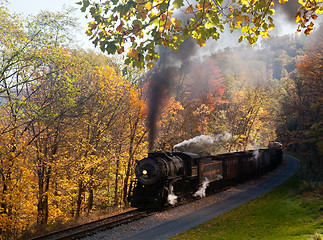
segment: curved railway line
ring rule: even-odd
[[[91,222],[68,228],[63,230],[50,233],[32,238],[29,240],[55,240],[72,239],[76,239],[91,235],[101,231],[108,230],[118,226],[132,222],[152,215],[155,211],[146,211],[135,209],[120,214],[98,220]],[[282,169],[279,169],[279,172],[282,171],[282,175],[276,173],[274,177],[270,180],[270,178],[267,180],[274,182],[273,186],[274,185],[278,185],[285,180],[291,176],[298,169],[299,165],[296,161],[289,159],[288,166],[281,166]],[[262,190],[256,190],[257,194],[263,194],[262,191],[269,191],[261,186]],[[192,201],[192,199],[189,201],[178,202],[175,206],[178,206]],[[167,210],[168,208],[164,206],[163,210]],[[286,175],[286,170],[290,170],[291,174],[289,171]],[[294,165],[290,165],[292,162]],[[180,230],[184,232],[184,229]],[[197,217],[195,215],[194,219]],[[284,171],[281,170],[284,169]]]
[[[80,225],[72,227],[58,231],[35,237],[29,240],[67,240],[80,238],[97,232],[103,230],[107,230],[113,228],[122,224],[125,224],[146,217],[150,215],[151,211],[129,210],[131,211],[126,212],[116,215]]]
[[[109,217],[94,221],[75,226],[64,229],[39,236],[29,239],[32,240],[65,240],[76,239],[84,237],[104,230],[108,230],[115,227],[135,221],[148,216],[155,212],[152,210],[147,210],[147,211],[135,209],[126,212]],[[179,202],[172,206],[168,206],[161,209],[162,211],[188,203],[194,201],[194,199],[190,199],[185,201]]]

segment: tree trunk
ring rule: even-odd
[[[115,184],[114,199],[114,206],[117,207],[118,207],[118,181],[119,169],[120,161],[119,159],[115,160],[117,161],[116,164],[115,180]]]
[[[48,204],[48,200],[49,186],[50,182],[51,168],[49,168],[46,172],[44,164],[38,172],[38,184],[39,188],[38,199],[37,211],[38,209],[37,218],[37,224],[39,225],[43,225],[47,224],[48,220],[49,213]]]
[[[1,203],[0,214],[4,214],[7,213],[7,208],[6,197],[5,197],[7,193],[7,188],[6,179],[4,175],[2,173],[2,179],[3,183],[2,190]]]
[[[84,193],[84,189],[83,182],[82,180],[79,181],[78,190],[77,202],[77,206],[75,218],[78,219],[80,217],[81,209],[82,202]]]
[[[88,213],[90,213],[92,209],[93,205],[94,192],[93,189],[93,178],[92,180],[94,170],[92,167],[90,170],[90,176],[91,178],[89,182],[88,192],[89,194],[87,207],[88,211]]]

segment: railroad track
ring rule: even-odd
[[[136,210],[132,210],[127,212],[110,217],[91,222],[76,226],[72,227],[59,231],[54,232],[47,234],[35,237],[29,240],[67,240],[80,238],[94,233],[100,231],[110,229],[120,225],[128,223],[142,218],[148,216],[151,212]]]

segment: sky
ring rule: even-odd
[[[42,10],[47,10],[52,12],[56,12],[62,10],[64,6],[67,7],[74,7],[78,9],[75,12],[75,17],[79,19],[80,25],[80,30],[77,30],[75,33],[80,46],[85,49],[95,49],[94,45],[90,41],[88,36],[86,36],[85,32],[87,28],[87,20],[84,13],[80,11],[81,6],[75,3],[82,1],[80,0],[9,0],[9,6],[10,11],[18,13],[22,13],[25,15],[37,15]],[[296,0],[291,0],[293,1],[289,1],[289,5],[284,6],[284,10],[278,8],[278,16],[275,16],[276,27],[274,31],[269,33],[272,36],[282,36],[280,35],[295,33],[297,26],[295,23],[294,17],[295,13],[294,13],[299,6],[295,5]],[[234,37],[232,34],[226,34],[222,35],[219,41],[215,42],[211,42],[211,47],[213,51],[227,47],[237,46],[238,42],[237,40],[240,33],[236,33]],[[293,9],[292,13],[289,14],[287,10]],[[204,52],[205,48],[200,50]]]
[[[8,7],[11,12],[21,13],[26,16],[31,15],[36,15],[43,10],[54,12],[62,11],[65,6],[67,8],[72,7],[77,8],[73,17],[78,18],[80,23],[80,30],[75,31],[75,36],[77,37],[80,46],[85,49],[95,49],[89,38],[85,33],[87,26],[87,19],[85,18],[85,14],[80,11],[81,6],[75,3],[82,1],[80,0],[9,0],[9,4]]]

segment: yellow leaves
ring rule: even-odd
[[[153,6],[153,3],[152,2],[148,2],[145,4],[145,7],[147,10],[151,10]]]
[[[165,21],[165,23],[161,26],[158,28],[158,32],[161,34],[164,30],[167,30],[171,28],[171,26],[173,26],[175,30],[176,31],[180,31],[183,29],[179,27],[181,25],[181,21],[174,17],[170,19],[168,18],[167,18],[166,14],[162,14],[164,15],[161,15],[161,20]]]
[[[280,5],[281,4],[284,4],[289,1],[287,0],[279,0]]]
[[[307,27],[305,31],[303,32],[307,35],[309,35],[313,30],[314,24],[312,21]]]
[[[158,30],[159,33],[162,33],[164,30],[164,26],[160,26]]]
[[[234,19],[236,19],[236,28],[241,28],[241,24],[243,21],[243,20],[242,16],[238,16]]]
[[[149,69],[152,69],[154,67],[154,63],[153,62],[149,62],[147,65],[148,70]]]
[[[173,18],[175,17],[171,18],[171,22],[174,26],[175,28],[178,27],[181,22],[175,18]]]
[[[167,19],[165,25],[165,29],[170,29],[171,23],[170,19]]]
[[[195,116],[202,115],[209,115],[211,112],[209,106],[205,104],[201,104],[201,106],[196,109],[193,113]]]
[[[212,9],[212,3],[210,2],[205,2],[197,4],[197,7],[199,11],[203,11],[205,12],[209,10],[211,7]]]
[[[249,0],[240,0],[243,5],[249,6]]]
[[[155,12],[151,12],[148,16],[150,17],[148,18],[152,18],[150,19],[157,17],[159,14]]]
[[[265,38],[269,38],[268,30],[265,31],[260,33],[261,37]]]
[[[191,4],[185,11],[185,13],[192,13],[193,11],[193,7]]]
[[[197,44],[199,44],[199,46],[206,46],[206,41],[203,39],[197,39]]]

